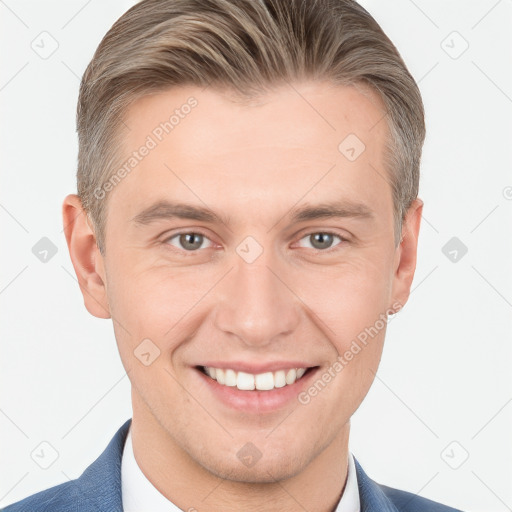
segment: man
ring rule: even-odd
[[[447,511],[456,509],[371,481],[348,449],[350,419],[370,389],[381,358],[387,319],[406,304],[414,275],[422,202],[417,196],[421,150],[425,134],[423,107],[419,90],[397,51],[370,15],[351,0],[145,0],[128,10],[106,34],[85,73],[80,88],[77,119],[79,139],[78,194],[67,195],[62,208],[66,239],[87,310],[96,317],[112,319],[119,352],[132,386],[133,418],[124,423],[100,457],[76,480],[48,489],[8,507],[4,511],[278,511]]]

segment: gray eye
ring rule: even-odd
[[[342,241],[342,239],[340,236],[333,233],[323,232],[315,232],[317,233],[312,233],[304,237],[302,240],[306,240],[310,245],[308,247],[319,250],[323,250],[328,249],[332,246],[334,241],[336,238]]]
[[[209,239],[200,233],[188,232],[186,233],[180,233],[173,236],[168,239],[168,243],[178,248],[179,249],[183,249],[190,252],[196,251],[202,247],[203,243]],[[176,238],[178,243],[172,243]]]
[[[179,237],[179,241],[183,248],[188,250],[192,250],[200,248],[203,242],[203,236],[199,234],[193,233],[188,234],[181,234]]]

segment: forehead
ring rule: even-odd
[[[222,150],[224,143],[233,151],[236,142],[243,141],[245,150],[249,144],[248,134],[254,143],[271,143],[298,142],[303,146],[309,142],[313,148],[318,146],[318,138],[326,138],[325,142],[330,145],[341,140],[348,130],[353,130],[368,145],[382,137],[387,127],[383,119],[386,109],[379,95],[367,85],[337,86],[329,82],[304,82],[297,84],[288,84],[280,86],[255,98],[244,99],[227,89],[188,87],[181,86],[144,96],[133,102],[126,111],[124,120],[129,129],[125,132],[125,148],[129,149],[138,145],[144,136],[151,134],[161,143],[174,140],[184,142],[190,135],[187,125],[193,124],[194,139],[200,139],[205,151]],[[225,135],[231,135],[235,139],[226,139]]]
[[[131,158],[131,165],[125,166],[129,174],[111,193],[114,203],[117,195],[121,197],[128,214],[134,214],[142,206],[166,197],[185,197],[196,203],[223,200],[226,207],[238,201],[239,206],[252,204],[262,210],[263,201],[289,208],[307,192],[306,201],[335,199],[343,189],[352,195],[386,186],[383,152],[387,131],[384,106],[378,94],[366,86],[343,87],[324,82],[308,82],[299,84],[287,84],[247,103],[236,100],[229,92],[213,88],[177,87],[141,98],[133,103],[127,111],[124,120],[127,127],[120,152],[125,165]],[[367,193],[367,201],[378,201],[390,197],[388,189],[384,194]]]

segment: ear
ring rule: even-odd
[[[88,216],[82,205],[80,198],[75,194],[71,194],[65,197],[62,208],[64,231],[70,255],[72,262],[84,300],[85,308],[94,316],[105,319],[110,318],[110,312],[107,297],[105,283],[106,282],[103,258],[96,244],[96,238]]]
[[[393,288],[392,297],[394,302],[390,309],[392,309],[396,312],[405,305],[409,297],[411,285],[413,280],[416,267],[418,237],[419,233],[423,207],[423,201],[417,197],[413,202],[406,213],[402,227],[402,237],[399,245],[396,249],[393,282]]]

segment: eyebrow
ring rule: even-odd
[[[161,200],[156,203],[146,208],[132,218],[130,221],[140,225],[147,225],[155,221],[176,218],[187,219],[213,223],[221,223],[226,225],[230,225],[230,217],[226,217],[207,208],[193,205],[165,200]],[[355,218],[370,219],[375,217],[373,210],[363,203],[343,200],[345,201],[326,202],[315,205],[307,205],[297,208],[292,209],[282,218],[289,217],[291,222],[294,223],[325,218]]]
[[[213,223],[218,223],[229,224],[229,219],[217,214],[211,210],[207,208],[182,203],[172,202],[165,200],[161,200],[145,209],[132,218],[131,221],[141,225],[147,225],[155,221],[176,218],[188,219]]]

